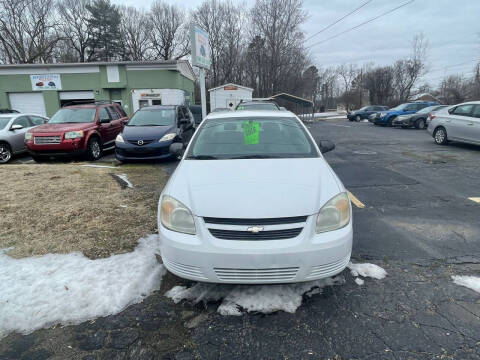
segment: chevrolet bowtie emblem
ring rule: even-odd
[[[264,227],[262,226],[251,226],[253,227],[249,227],[248,226],[247,231],[252,233],[256,233],[260,232],[264,230]]]

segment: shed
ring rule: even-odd
[[[208,90],[210,95],[210,112],[218,108],[226,108],[235,109],[236,105],[241,101],[248,101],[252,100],[253,89],[243,86],[231,83],[223,85]]]

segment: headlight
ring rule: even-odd
[[[380,117],[383,117],[387,115],[387,113],[380,113]]]
[[[33,135],[31,132],[27,132],[26,134],[25,132],[25,140],[28,141],[26,140],[31,140]]]
[[[196,231],[193,216],[190,210],[183,204],[172,197],[165,195],[161,198],[161,203],[160,216],[162,225],[166,228],[173,231],[195,235]]]
[[[166,134],[158,141],[160,142],[173,140],[176,136],[176,133],[168,133],[170,134]]]
[[[72,131],[70,132],[66,132],[65,135],[65,139],[73,139],[80,138],[84,136],[84,132],[82,131]]]
[[[118,134],[115,140],[117,142],[124,143],[124,140],[122,135],[120,134]]]
[[[337,195],[328,201],[322,208],[319,212],[317,216],[316,225],[316,233],[319,233],[336,230],[345,227],[349,223],[350,219],[350,208],[349,199],[347,194],[348,193],[344,192]]]

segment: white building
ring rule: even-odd
[[[217,108],[226,108],[235,109],[236,106],[241,100],[248,101],[252,100],[253,89],[239,85],[230,83],[215,88],[209,89],[210,97],[210,112]]]

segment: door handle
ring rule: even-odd
[[[467,125],[470,125],[471,126],[475,124],[471,123],[467,123]]]

